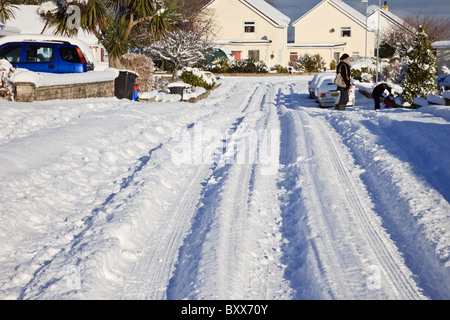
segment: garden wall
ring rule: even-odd
[[[15,74],[12,80],[16,90],[16,101],[21,102],[28,102],[49,100],[58,99],[77,99],[86,98],[115,97],[115,80],[119,75],[119,71],[116,69],[109,68],[103,71],[92,71],[84,73],[70,74],[58,74],[40,73],[28,71],[21,71]]]
[[[114,97],[115,94],[114,89],[114,79],[113,81],[109,81],[90,83],[71,84],[63,85],[57,85],[37,87],[32,83],[14,83],[16,87],[16,101],[21,102],[28,102],[61,99],[76,99],[87,98],[110,97]]]

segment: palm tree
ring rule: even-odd
[[[4,24],[9,20],[12,18],[15,18],[14,9],[18,9],[18,7],[14,5],[11,4],[10,1],[4,0],[0,0],[0,21],[3,25]]]
[[[128,51],[129,47],[129,38],[135,26],[144,22],[150,22],[149,32],[151,37],[159,36],[164,33],[169,27],[170,21],[176,8],[173,4],[166,5],[164,2],[156,0],[119,0],[115,1],[105,0],[96,0],[80,1],[76,5],[79,9],[79,17],[75,17],[72,13],[68,14],[70,6],[65,2],[61,2],[57,0],[53,0],[55,3],[55,10],[42,16],[50,26],[54,26],[57,34],[72,36],[78,32],[78,28],[70,28],[69,19],[79,18],[78,23],[81,29],[93,33],[104,46],[108,52],[109,58],[109,67],[121,68],[120,57]]]

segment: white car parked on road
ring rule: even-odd
[[[316,100],[322,108],[327,107],[332,107],[338,103],[340,98],[340,93],[337,89],[337,87],[334,83],[334,75],[330,77],[324,77],[319,85],[317,92],[317,98]],[[353,107],[355,103],[355,87],[353,86],[349,91],[349,102],[347,103],[347,107]]]
[[[312,80],[308,82],[308,88],[309,94],[311,99],[317,99],[316,95],[317,91],[317,86],[320,79],[326,76],[333,75],[335,74],[334,71],[332,72],[328,72],[318,73],[314,76]]]

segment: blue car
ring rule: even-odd
[[[0,58],[6,58],[14,67],[27,69],[31,71],[39,72],[58,73],[81,73],[93,70],[93,66],[87,62],[79,47],[64,41],[51,41],[45,42],[26,41],[22,42],[11,42],[5,43],[0,46]]]

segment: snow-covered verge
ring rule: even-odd
[[[450,115],[447,107],[427,105],[419,109],[385,109],[375,112],[371,100],[357,93],[355,107],[343,112],[319,108],[307,93],[309,76],[229,78],[207,98],[197,103],[141,103],[111,98],[25,103],[0,102],[0,267],[0,299],[428,299],[450,299],[450,185]]]

